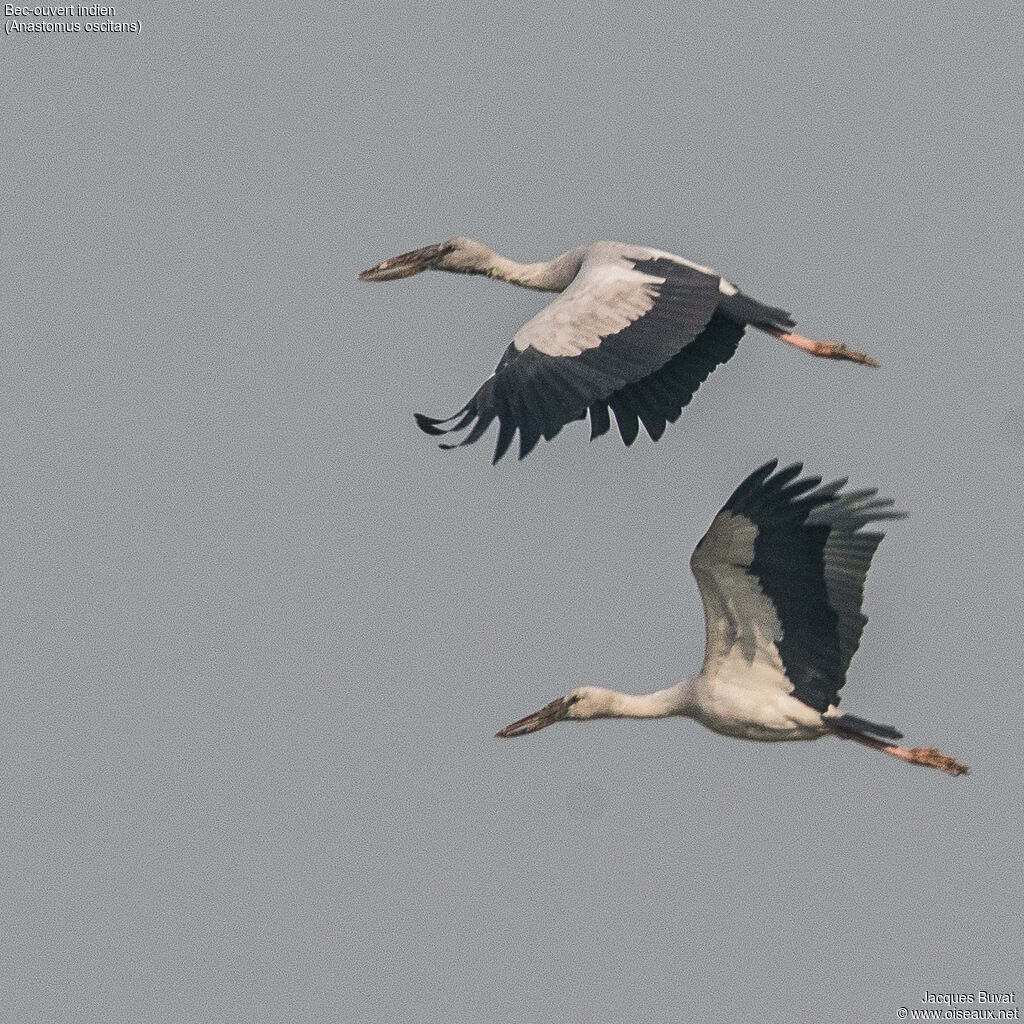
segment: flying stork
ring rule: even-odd
[[[416,413],[417,424],[430,435],[468,432],[459,441],[440,445],[448,449],[477,442],[496,418],[500,423],[493,462],[505,455],[519,429],[519,459],[523,459],[542,437],[551,441],[567,423],[590,416],[591,440],[609,431],[611,409],[625,445],[633,444],[641,422],[652,439],[658,440],[713,370],[732,356],[748,325],[817,356],[878,366],[872,358],[836,343],[812,340],[792,332],[795,322],[786,311],[752,299],[714,271],[673,254],[645,247],[606,241],[576,248],[550,261],[528,264],[516,263],[467,238],[456,238],[390,258],[358,274],[361,281],[390,281],[431,269],[490,276],[532,289],[562,293],[517,332],[491,375],[459,411],[443,420]]]
[[[843,491],[845,479],[822,485],[820,476],[801,476],[801,463],[777,471],[774,459],[753,472],[734,492],[694,551],[690,563],[704,603],[707,648],[701,673],[688,681],[647,695],[632,695],[594,686],[582,686],[501,730],[497,737],[523,736],[560,721],[585,721],[597,718],[660,718],[685,714],[722,735],[761,741],[808,740],[830,735],[852,740],[911,763],[937,768],[954,776],[968,773],[967,766],[934,748],[909,748],[895,744],[903,735],[894,728],[837,711],[838,697],[867,619],[861,612],[864,585],[870,562],[884,534],[861,530],[872,522],[906,517],[872,489]]]

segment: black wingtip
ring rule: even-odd
[[[592,441],[608,432],[610,428],[610,419],[608,407],[604,402],[597,402],[590,407],[591,430],[590,439]]]
[[[447,432],[444,428],[439,425],[448,421],[433,418],[421,413],[414,413],[415,422],[422,431],[433,436],[440,436]]]
[[[750,494],[758,490],[772,475],[778,466],[778,458],[772,458],[760,466],[748,475],[732,493],[724,507],[731,510],[740,507]]]

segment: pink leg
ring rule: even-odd
[[[862,353],[852,350],[841,344],[823,341],[816,341],[794,333],[771,328],[760,328],[785,342],[819,357],[852,361],[866,366],[877,367],[878,363],[872,358]]]
[[[937,768],[953,776],[967,774],[969,769],[954,758],[943,754],[937,748],[909,748],[891,744],[869,737],[833,728],[831,732],[843,739],[850,739],[910,763]]]

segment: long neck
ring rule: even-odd
[[[495,254],[493,267],[488,271],[492,277],[535,290],[561,292],[572,282],[579,270],[581,257],[574,250],[551,261],[526,264],[521,264]]]
[[[634,695],[607,690],[607,708],[604,713],[608,717],[648,718],[660,718],[685,713],[683,705],[681,687],[676,686],[644,695]]]
[[[466,240],[464,245],[435,264],[436,268],[458,273],[481,274],[535,290],[559,292],[567,288],[578,272],[583,258],[583,248],[572,250],[550,261],[524,264],[503,257],[479,243]]]

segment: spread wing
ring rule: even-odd
[[[549,305],[523,327],[503,355],[496,370],[459,412],[443,421],[417,414],[417,423],[429,434],[469,431],[460,441],[441,446],[452,447],[475,443],[496,419],[500,422],[494,462],[505,454],[519,430],[519,458],[526,457],[541,437],[552,440],[566,423],[591,415],[592,438],[607,432],[613,411],[625,444],[634,442],[641,422],[652,438],[659,439],[669,421],[673,423],[709,374],[733,355],[748,321],[793,323],[785,313],[737,294],[713,272],[654,250],[601,244],[591,247],[572,283]]]
[[[813,709],[823,712],[836,704],[867,619],[861,611],[864,584],[871,560],[884,534],[862,531],[871,522],[905,517],[891,508],[893,499],[877,498],[875,489],[843,492],[845,479],[822,485],[820,477],[799,477],[803,466],[797,463],[775,473],[777,462],[773,460],[752,473],[734,492],[692,554],[691,567],[699,586],[705,610],[706,632],[705,673],[713,673],[732,658],[774,666],[779,672],[779,684]]]

